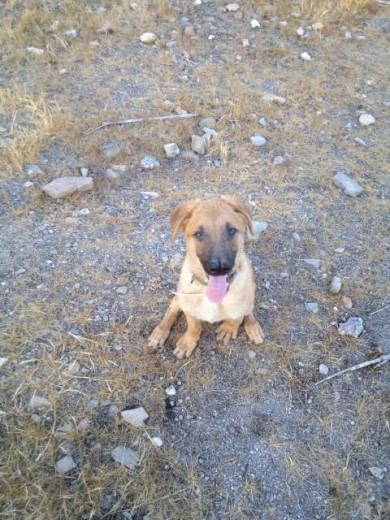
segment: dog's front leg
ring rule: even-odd
[[[178,340],[174,353],[178,358],[178,359],[182,359],[184,357],[190,357],[198,342],[201,333],[202,327],[201,322],[197,319],[191,315],[185,314],[187,321],[187,330],[185,334]]]
[[[150,336],[149,335],[148,344],[150,347],[154,347],[163,346],[168,336],[172,326],[176,320],[181,309],[180,308],[177,296],[174,296],[162,320],[155,328]]]
[[[264,334],[262,329],[260,325],[253,315],[252,313],[244,317],[244,328],[247,333],[250,340],[257,344],[263,343],[264,339]]]
[[[217,339],[223,341],[224,345],[227,345],[231,338],[236,339],[238,332],[239,327],[244,319],[243,317],[236,320],[227,320],[223,321],[221,325],[217,329]]]

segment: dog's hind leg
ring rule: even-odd
[[[252,313],[244,317],[244,327],[247,334],[250,340],[257,344],[263,343],[264,339],[264,334],[262,329],[260,325],[253,315]]]
[[[177,296],[174,296],[162,320],[155,328],[152,333],[149,337],[148,342],[149,347],[158,347],[163,345],[168,337],[172,326],[176,320],[181,310],[179,304]]]
[[[186,357],[188,358],[191,355],[197,344],[201,333],[202,327],[201,322],[193,316],[186,314],[187,324],[188,327],[186,332],[178,341],[175,348],[174,353],[179,359]]]

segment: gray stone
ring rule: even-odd
[[[163,442],[161,438],[157,436],[151,438],[152,443],[157,447],[161,447],[163,444]]]
[[[90,419],[86,418],[80,421],[77,426],[77,430],[80,432],[82,432],[86,431],[90,429],[92,425],[92,421]]]
[[[235,12],[239,10],[240,8],[240,6],[236,3],[230,3],[225,6],[225,9],[229,12]]]
[[[44,175],[44,173],[40,167],[38,165],[34,164],[26,164],[25,169],[26,172],[28,176],[33,178],[38,176],[40,175]]]
[[[362,146],[367,147],[367,143],[361,138],[360,137],[356,137],[354,138],[355,142],[356,142]]]
[[[260,221],[254,220],[256,221],[252,221],[252,224],[254,233],[252,234],[249,228],[247,228],[247,236],[248,240],[253,241],[258,241],[260,237],[264,230],[265,231],[268,227],[268,223],[264,221]]]
[[[314,302],[307,302],[309,303],[305,303],[305,305],[306,309],[314,314],[317,314],[319,311],[319,307],[318,303]]]
[[[267,101],[274,102],[280,104],[284,104],[286,101],[287,100],[283,97],[276,95],[272,93],[267,93],[261,98],[265,101]]]
[[[319,371],[321,375],[327,376],[329,373],[329,368],[328,366],[324,364],[320,364],[319,367]]]
[[[77,29],[71,29],[63,32],[64,36],[68,37],[69,38],[75,38],[79,36],[80,35],[80,31]]]
[[[127,294],[128,289],[127,286],[121,286],[116,289],[117,294],[123,295]]]
[[[56,471],[61,474],[65,474],[71,471],[77,467],[77,466],[74,460],[70,455],[66,455],[66,456],[62,458],[56,462],[55,467]]]
[[[348,175],[342,172],[338,172],[333,178],[333,181],[336,187],[343,189],[344,193],[350,196],[355,197],[362,193],[364,191],[358,182],[353,179]]]
[[[338,330],[341,335],[345,335],[357,338],[361,335],[364,330],[362,318],[358,317],[350,317],[346,322],[342,323],[338,326]]]
[[[103,153],[105,157],[110,158],[117,156],[120,153],[121,149],[121,145],[118,141],[114,140],[108,142],[103,145],[102,150]]]
[[[192,137],[191,146],[193,151],[200,155],[204,155],[206,152],[205,142],[203,138],[197,135],[192,135]]]
[[[345,309],[348,310],[352,309],[353,305],[351,298],[350,298],[347,296],[343,296],[342,299],[342,304]]]
[[[22,185],[27,188],[35,185],[34,184],[32,181],[31,181],[27,181]]]
[[[129,410],[125,410],[121,412],[122,418],[128,423],[135,427],[141,427],[145,426],[145,421],[150,417],[146,411],[143,407],[139,407]]]
[[[157,39],[157,35],[155,33],[151,32],[144,32],[139,38],[142,43],[151,44],[155,43]]]
[[[123,172],[116,170],[112,168],[107,168],[105,172],[105,177],[109,180],[113,182],[119,181],[121,177],[123,173]]]
[[[51,404],[49,400],[45,398],[38,395],[34,394],[31,398],[29,402],[29,407],[30,409],[41,408],[49,407]]]
[[[217,123],[216,118],[211,116],[211,117],[202,118],[199,122],[199,125],[201,128],[206,127],[213,129],[215,128],[216,124]]]
[[[295,232],[293,234],[293,238],[297,241],[301,241],[301,237],[299,233]]]
[[[31,46],[26,48],[27,52],[34,55],[43,55],[45,53],[44,49],[39,48]]]
[[[153,169],[161,165],[159,163],[154,157],[150,156],[145,156],[141,161],[141,166],[145,169]]]
[[[335,275],[332,279],[330,287],[330,289],[329,289],[332,294],[337,294],[340,292],[342,285],[342,280],[340,277],[336,276]]]
[[[173,158],[180,154],[180,150],[179,146],[175,143],[170,143],[163,146],[166,154],[168,158]]]
[[[321,263],[319,259],[309,258],[310,259],[305,259],[303,260],[305,263],[314,267],[317,269],[319,269]]]
[[[262,135],[258,133],[256,133],[251,137],[251,141],[254,146],[260,147],[266,144],[266,138]]]
[[[125,446],[118,446],[110,453],[115,462],[119,463],[125,466],[130,469],[134,469],[137,465],[139,461],[139,456],[136,452],[129,448]]]
[[[385,473],[383,469],[379,467],[369,467],[369,470],[374,477],[379,479],[382,480],[384,476]]]
[[[81,177],[61,177],[43,186],[42,190],[51,197],[55,199],[61,198],[75,193],[81,193],[92,190],[94,186],[93,178],[89,177],[85,178]]]
[[[80,215],[86,216],[90,214],[90,210],[87,208],[83,208],[79,211]]]
[[[169,396],[175,396],[177,393],[177,391],[174,385],[171,385],[166,388],[165,393]]]

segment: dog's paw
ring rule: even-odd
[[[190,357],[197,344],[197,339],[191,334],[185,333],[178,341],[175,348],[174,353],[178,359],[181,359]]]
[[[254,319],[247,321],[249,322],[244,322],[244,327],[247,334],[250,340],[254,342],[255,344],[259,344],[263,343],[264,339],[264,334],[262,329],[259,323],[253,318]]]
[[[217,339],[221,341],[223,341],[224,345],[227,345],[231,338],[236,339],[237,337],[238,332],[240,323],[225,321],[217,328]]]
[[[148,339],[148,343],[149,347],[155,348],[163,346],[169,334],[169,328],[168,330],[165,328],[158,325],[153,331],[151,335],[150,335]]]

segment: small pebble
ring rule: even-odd
[[[65,36],[69,38],[75,38],[79,36],[80,35],[80,31],[76,29],[71,29],[63,32],[64,36]]]
[[[342,280],[340,277],[336,276],[335,275],[332,279],[330,287],[330,292],[333,294],[337,294],[340,292],[342,285]]]
[[[145,421],[150,417],[146,411],[143,407],[139,407],[129,410],[125,410],[121,412],[122,418],[128,423],[135,427],[141,427],[145,426]]]
[[[161,447],[163,444],[163,442],[161,438],[157,436],[156,437],[152,437],[151,440],[153,444],[157,447]]]
[[[261,117],[261,119],[260,117],[258,121],[259,123],[259,124],[265,127],[267,124],[267,119],[263,117]]]
[[[351,310],[353,306],[353,304],[351,298],[347,297],[348,296],[343,296],[342,299],[342,303],[343,307],[347,310]]]
[[[267,93],[262,96],[262,99],[265,101],[275,102],[279,104],[285,104],[286,100],[284,97],[279,96],[272,93]]]
[[[165,389],[165,393],[169,396],[175,396],[177,393],[177,391],[174,385],[171,385]]]
[[[384,476],[384,471],[382,468],[378,467],[370,467],[369,470],[374,477],[379,479],[382,480]]]
[[[243,47],[249,47],[250,45],[250,41],[247,39],[243,39],[242,42]]]
[[[225,9],[229,12],[235,12],[239,10],[240,8],[241,7],[237,4],[235,3],[231,3],[227,5],[226,4]]]
[[[26,164],[25,169],[26,172],[29,177],[35,177],[40,175],[44,175],[44,173],[40,167],[38,165],[34,164]]]
[[[279,165],[283,163],[284,161],[284,160],[283,156],[276,156],[273,161],[274,166],[275,165]]]
[[[315,259],[311,258],[309,259],[305,259],[303,260],[305,263],[314,267],[317,269],[319,269],[321,263],[319,259]]]
[[[352,197],[356,197],[361,194],[364,190],[363,189],[358,182],[353,179],[348,175],[343,172],[338,172],[333,178],[334,185],[342,189],[344,193]]]
[[[327,376],[329,373],[329,368],[328,366],[324,364],[320,364],[319,367],[319,371],[321,375]]]
[[[350,317],[346,322],[342,323],[338,326],[338,330],[341,335],[345,335],[357,338],[361,335],[364,330],[362,318],[358,317]]]
[[[159,163],[154,157],[148,156],[144,156],[140,163],[143,168],[146,169],[153,169],[161,165]]]
[[[5,357],[1,357],[0,360],[0,368],[4,366],[8,360],[9,359]]]
[[[61,474],[65,474],[71,471],[77,467],[77,466],[74,460],[71,456],[67,455],[56,462],[55,467],[56,471]]]
[[[116,289],[117,294],[119,294],[123,295],[127,294],[128,289],[127,286],[121,286]]]
[[[260,23],[256,19],[252,19],[250,23],[252,29],[255,29],[260,27]]]
[[[306,52],[302,52],[300,56],[302,60],[307,61],[313,60],[312,59],[312,58],[310,54]]]
[[[203,138],[197,135],[192,135],[191,146],[193,151],[196,153],[200,155],[204,155],[206,152],[205,142]]]
[[[262,135],[258,133],[256,133],[251,137],[251,141],[254,146],[259,147],[260,147],[266,144],[266,138]]]
[[[115,462],[119,463],[125,466],[130,469],[134,469],[137,465],[139,461],[139,456],[136,452],[129,448],[125,446],[118,446],[110,453]]]
[[[319,311],[319,307],[318,303],[314,302],[308,302],[310,303],[305,303],[305,305],[306,309],[314,314],[317,314]]]
[[[155,43],[157,39],[157,35],[155,33],[151,32],[144,32],[139,38],[142,43],[151,44]]]
[[[26,49],[28,53],[35,55],[42,55],[46,52],[44,50],[39,48],[33,47],[27,47]]]
[[[370,114],[364,113],[366,114],[361,114],[359,118],[359,123],[364,126],[367,126],[373,124],[375,121],[375,117]]]
[[[163,146],[166,154],[168,158],[173,158],[180,154],[180,149],[176,143],[170,143]]]
[[[90,214],[90,210],[87,208],[83,208],[79,211],[80,215],[86,216]]]
[[[31,409],[49,407],[51,404],[49,400],[45,398],[38,395],[34,394],[31,398],[29,402],[29,408]]]

